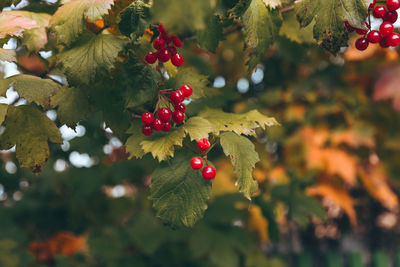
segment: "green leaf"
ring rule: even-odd
[[[232,14],[237,17],[239,17],[243,15],[249,7],[252,1],[253,0],[239,0],[237,4],[231,9],[228,11]]]
[[[261,0],[252,0],[251,4],[242,17],[246,39],[249,47],[252,51],[252,55],[250,60],[247,64],[249,65],[249,70],[253,70],[258,63],[263,59],[268,49],[274,42],[281,26],[282,20],[279,10],[276,9],[272,10],[266,7],[265,3]]]
[[[216,49],[218,46],[220,41],[223,40],[223,26],[219,16],[211,16],[208,20],[206,29],[203,30],[198,33],[198,39],[199,45],[207,51],[215,53]]]
[[[212,183],[202,178],[201,172],[193,170],[190,166],[190,158],[195,155],[183,153],[179,153],[172,159],[170,163],[163,163],[157,168],[153,174],[150,189],[150,198],[153,202],[153,206],[156,210],[156,214],[164,221],[174,226],[186,226],[190,227],[194,225],[196,221],[202,217],[204,212],[207,208],[207,202],[211,194]]]
[[[57,35],[58,40],[62,43],[69,45],[82,33],[85,26],[84,17],[86,17],[88,22],[94,22],[99,19],[102,19],[103,15],[107,14],[114,2],[114,0],[70,0],[60,7],[54,14],[50,21],[50,23]]]
[[[260,160],[258,154],[255,150],[254,144],[250,140],[245,137],[236,134],[231,132],[227,132],[220,135],[220,142],[224,152],[226,156],[229,156],[234,167],[234,171],[237,178],[237,182],[239,186],[239,191],[243,193],[246,198],[250,199],[253,194],[258,191],[258,184],[253,178],[252,173],[256,163]]]
[[[6,49],[0,48],[0,61],[2,61],[11,62],[16,61],[16,54],[15,50],[10,49]]]
[[[20,96],[24,98],[29,102],[34,102],[39,105],[45,108],[51,108],[50,97],[55,94],[60,87],[60,85],[53,81],[49,79],[43,79],[36,76],[29,75],[23,74],[12,76],[6,79],[0,80],[0,95],[5,95],[6,91],[12,86],[15,91],[17,91]]]
[[[315,19],[315,24],[313,30],[313,34],[319,45],[323,48],[335,54],[339,51],[342,46],[347,46],[348,40],[348,35],[343,21],[347,20],[353,27],[363,28],[365,27],[364,23],[367,10],[366,4],[364,0],[344,0],[340,1],[332,0],[303,0],[295,3],[295,12],[301,27],[306,27]]]
[[[85,118],[89,110],[89,105],[87,96],[82,89],[73,87],[63,87],[53,96],[51,98],[51,106],[58,106],[57,112],[57,116],[62,124],[65,124],[71,128],[75,128],[76,124],[80,121]]]
[[[122,50],[127,43],[127,39],[118,36],[107,34],[97,34],[86,32],[86,34],[82,36],[78,42],[72,45],[70,49],[66,50],[58,55],[59,62],[62,63],[64,69],[70,81],[87,84],[95,79],[96,73],[101,69],[105,69],[108,71],[113,68],[119,52]]]
[[[4,122],[8,109],[8,105],[6,104],[0,104],[0,125]]]
[[[131,135],[127,140],[125,144],[126,148],[126,152],[129,153],[129,159],[135,158],[139,159],[143,157],[145,153],[142,148],[141,143],[144,139],[145,141],[145,136],[142,134],[140,126],[140,122],[138,122],[134,124],[128,129],[127,133],[131,134]]]
[[[137,0],[131,4],[124,10],[122,14],[120,23],[118,24],[120,32],[125,35],[129,36],[133,34],[137,37],[143,35],[145,31],[147,24],[148,24],[145,19],[149,16],[149,9],[145,3],[141,0]]]
[[[308,25],[307,27],[301,28],[298,22],[294,13],[293,12],[289,12],[285,14],[284,13],[284,17],[282,25],[279,34],[282,36],[284,36],[290,40],[299,43],[315,43],[315,40],[313,36],[313,28],[315,23],[314,22]]]
[[[174,157],[174,146],[182,146],[182,141],[185,136],[185,132],[183,126],[178,128],[173,128],[170,132],[166,133],[156,133],[140,143],[145,154],[150,153],[161,162],[166,160],[170,157]]]
[[[199,140],[203,138],[207,138],[208,140],[209,133],[213,133],[213,128],[209,121],[201,117],[192,117],[185,122],[183,127],[186,133],[190,135],[191,140]]]
[[[223,131],[230,131],[240,134],[250,135],[254,134],[254,129],[260,127],[264,129],[267,126],[275,126],[280,124],[273,118],[265,116],[256,110],[253,110],[243,114],[239,114],[227,113],[217,109],[206,108],[197,115],[209,121],[212,125],[214,133],[218,134]]]
[[[40,171],[47,160],[50,154],[48,142],[50,141],[54,143],[62,143],[61,135],[56,125],[41,112],[35,108],[30,106],[23,105],[18,107],[9,106],[5,122],[6,128],[5,132],[0,137],[0,149],[11,149],[16,143],[16,156],[22,166],[30,169],[36,172]]]

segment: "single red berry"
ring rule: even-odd
[[[193,157],[191,160],[190,164],[192,169],[194,170],[198,170],[202,168],[203,164],[203,160],[199,157]]]
[[[391,23],[395,23],[397,21],[398,17],[398,13],[395,11],[389,11],[385,13],[384,21],[390,22]]]
[[[373,12],[373,16],[376,18],[383,18],[385,16],[386,12],[386,11],[385,7],[381,6],[376,6],[375,8],[374,6]]]
[[[185,97],[190,97],[193,93],[193,89],[188,85],[182,85],[180,89]]]
[[[172,40],[175,46],[178,47],[178,48],[183,46],[183,44],[181,40],[176,36],[172,36]]]
[[[157,37],[153,42],[153,45],[154,49],[159,50],[164,47],[165,43],[165,42],[166,41],[161,38]]]
[[[170,44],[167,48],[169,51],[172,57],[173,56],[176,54],[177,54],[177,50],[175,46],[171,45]]]
[[[357,28],[355,29],[357,34],[361,35],[365,35],[368,31],[368,30]]]
[[[355,28],[351,26],[347,20],[344,22],[346,28],[349,33],[354,31],[355,29]]]
[[[150,53],[147,53],[145,57],[145,61],[149,64],[154,64],[157,60],[157,54],[153,52],[148,52]]]
[[[158,26],[158,31],[159,29],[160,34],[167,34],[167,33],[163,24],[161,22]]]
[[[183,64],[183,60],[182,56],[178,53],[176,53],[171,59],[171,61],[173,65],[178,67],[182,65]]]
[[[178,112],[177,110],[172,113],[172,118],[174,122],[178,124],[183,122],[185,118],[185,116],[183,112],[179,111]]]
[[[157,131],[161,131],[163,128],[163,123],[161,119],[157,118],[156,118],[153,123],[153,125],[152,125],[154,130]]]
[[[383,37],[379,44],[381,44],[379,45],[383,48],[388,48],[389,46],[387,39],[387,37]]]
[[[366,50],[369,44],[368,40],[365,38],[360,38],[356,40],[356,44],[355,45],[357,49],[363,51],[361,50]]]
[[[186,112],[186,106],[184,104],[180,103],[178,105],[177,103],[174,107],[175,112],[176,111],[180,111],[184,113]]]
[[[400,8],[400,0],[388,0],[386,1],[386,5],[388,9],[388,10],[393,11],[395,11]]]
[[[153,114],[149,112],[146,112],[142,114],[141,119],[144,125],[151,125],[154,121],[154,116]]]
[[[210,166],[205,166],[207,167],[204,167],[202,171],[202,175],[205,180],[210,180],[214,179],[216,175],[216,171],[214,167]]]
[[[142,133],[146,136],[150,136],[152,133],[152,127],[148,125],[144,125],[142,128]]]
[[[171,117],[171,111],[167,108],[161,108],[158,112],[158,116],[163,122],[167,122],[170,121]]]
[[[172,92],[169,97],[170,101],[175,104],[181,103],[182,102],[180,92],[177,91],[179,90]]]
[[[165,48],[161,48],[158,52],[158,59],[159,61],[164,63],[168,61],[170,58],[170,54],[169,50]]]
[[[204,138],[200,139],[197,143],[198,148],[200,151],[204,151],[210,148],[211,145],[210,144],[209,140]]]
[[[171,129],[171,124],[168,120],[168,122],[164,122],[163,125],[162,131],[167,132],[169,132]]]
[[[371,43],[378,43],[380,42],[382,38],[379,32],[375,30],[371,31],[370,31],[367,36],[367,40]]]
[[[380,33],[382,36],[386,36],[392,33],[394,29],[394,27],[392,23],[388,22],[383,22],[380,27],[379,29]]]
[[[400,43],[400,35],[396,33],[392,33],[385,38],[387,38],[387,42],[389,46],[395,47],[399,45]]]
[[[186,97],[182,91],[182,90],[179,89],[175,92],[179,92],[178,93],[180,97],[181,102],[183,102],[184,101]]]

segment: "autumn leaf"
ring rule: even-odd
[[[400,83],[400,65],[395,65],[383,69],[380,73],[380,75],[374,86],[373,100],[379,102],[377,101],[391,100],[393,109],[398,112],[400,111],[400,91],[398,86]]]
[[[4,38],[7,36],[12,36],[21,37],[25,29],[26,30],[36,28],[41,26],[35,20],[31,18],[18,15],[13,12],[15,11],[4,11],[0,13],[0,39]]]
[[[269,238],[268,235],[268,222],[266,218],[263,215],[262,211],[260,207],[256,205],[251,205],[247,207],[248,211],[247,225],[249,230],[257,233],[258,236],[261,242],[267,242]]]
[[[340,131],[332,133],[331,138],[333,144],[337,145],[341,144],[345,144],[351,147],[356,148],[363,146],[370,148],[376,147],[375,146],[375,141],[373,137],[373,133],[370,129],[363,127],[365,128],[360,128],[358,129],[356,128],[343,131]]]

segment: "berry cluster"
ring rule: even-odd
[[[152,52],[147,53],[145,57],[145,61],[150,64],[154,64],[157,60],[164,63],[170,60],[173,65],[178,67],[183,64],[183,59],[181,55],[177,52],[177,48],[184,46],[182,42],[176,35],[171,36],[167,33],[163,25],[159,23],[158,29],[161,35],[154,39],[153,43],[153,47],[158,51]]]
[[[172,126],[170,120],[172,119],[176,124],[180,124],[185,120],[185,116],[186,106],[182,103],[185,99],[193,94],[193,89],[188,85],[184,85],[179,89],[170,89],[160,90],[158,94],[158,100],[157,107],[153,113],[149,112],[142,113],[141,119],[143,124],[142,133],[147,136],[151,135],[153,130],[160,131],[169,132]],[[160,108],[161,101],[163,101],[166,106],[169,106],[173,104],[174,111],[172,113],[171,109],[166,107]],[[156,111],[159,118],[155,118]],[[169,93],[169,97],[165,96]]]
[[[394,32],[394,28],[393,24],[397,21],[398,17],[397,11],[400,7],[400,0],[387,0],[383,2],[375,0],[370,5],[368,10],[367,19],[368,21],[364,22],[368,29],[362,29],[353,27],[345,20],[345,25],[349,33],[355,31],[360,35],[364,35],[356,40],[356,48],[361,51],[367,49],[370,43],[379,43],[381,47],[385,48],[390,47],[395,47],[400,45],[400,36],[398,33]],[[378,30],[371,30],[371,13],[373,17],[383,20]]]
[[[204,167],[202,171],[202,175],[205,180],[210,180],[214,179],[216,175],[216,171],[214,167],[208,165],[207,157],[203,155],[203,157],[206,162],[207,166]],[[203,166],[203,159],[200,157],[193,157],[190,163],[193,170],[200,170]],[[197,145],[199,150],[203,152],[210,148],[210,144],[209,140],[203,138],[198,141]]]

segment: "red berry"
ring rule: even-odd
[[[373,12],[373,16],[376,18],[383,18],[385,16],[386,12],[386,11],[385,7],[381,6],[376,6],[375,8],[374,6]]]
[[[170,121],[171,117],[171,111],[169,109],[165,108],[161,108],[158,112],[158,116],[163,122],[167,122]]]
[[[382,38],[379,32],[375,30],[371,31],[370,31],[367,36],[367,40],[371,43],[378,43],[380,42]]]
[[[385,13],[384,21],[390,22],[391,23],[395,23],[397,21],[398,17],[398,13],[395,11],[389,11]]]
[[[393,24],[389,22],[383,22],[381,25],[379,30],[381,35],[384,36],[386,36],[392,33],[394,29]]]
[[[193,157],[191,160],[190,164],[192,169],[194,170],[198,170],[202,168],[203,164],[203,160],[199,157]]]
[[[144,125],[142,128],[142,133],[146,136],[150,136],[152,133],[152,127],[148,125]]]
[[[356,44],[355,44],[357,49],[363,51],[361,50],[366,50],[369,44],[368,40],[365,38],[360,38],[356,40]]]
[[[159,61],[165,63],[163,62],[167,62],[170,58],[170,53],[168,49],[162,48],[161,48],[158,53],[158,59]]]
[[[154,116],[153,114],[149,112],[146,112],[142,114],[141,119],[144,125],[150,125],[152,124],[154,120]]]
[[[171,59],[171,61],[173,65],[178,67],[182,65],[183,64],[183,60],[182,56],[178,53],[176,53]]]
[[[357,28],[355,29],[357,34],[361,35],[365,35],[368,31],[368,30]]]
[[[169,97],[170,101],[175,104],[181,103],[182,102],[181,97],[181,96],[180,92],[178,92],[179,90],[172,92]]]
[[[158,29],[161,34],[167,34],[167,33],[163,24],[160,23],[158,26]]]
[[[175,46],[171,45],[170,44],[167,48],[172,56],[174,56],[177,52],[177,50]]]
[[[183,46],[183,44],[181,40],[176,36],[172,36],[172,40],[175,46],[178,47],[178,48]]]
[[[388,0],[386,1],[386,5],[388,9],[389,10],[394,11],[400,8],[400,0]]]
[[[346,28],[349,33],[354,31],[356,29],[350,25],[348,21],[345,21],[344,23]]]
[[[165,43],[166,42],[162,39],[158,37],[153,41],[153,45],[154,49],[159,50],[164,47]]]
[[[180,89],[184,96],[186,97],[190,97],[193,93],[193,89],[188,85],[182,85]]]
[[[154,130],[157,131],[161,131],[163,128],[163,123],[161,119],[157,118],[156,118],[153,123],[153,125],[152,125]]]
[[[147,53],[145,57],[145,61],[150,64],[154,64],[157,60],[157,54],[153,52],[148,52],[150,53]]]
[[[200,139],[197,143],[198,148],[200,151],[204,151],[211,147],[209,140],[204,138],[202,139]]]
[[[206,166],[202,171],[202,175],[205,180],[211,180],[215,178],[216,174],[216,169],[211,166]]]
[[[381,44],[379,45],[383,48],[388,48],[389,46],[387,39],[387,37],[383,37],[379,44]]]
[[[392,33],[385,38],[387,38],[387,42],[389,46],[395,47],[399,45],[400,43],[400,35],[396,33]]]
[[[177,103],[174,107],[175,112],[176,111],[180,111],[184,113],[185,113],[186,109],[186,106],[184,104],[180,103],[178,105]]]
[[[174,122],[178,124],[183,122],[185,118],[185,116],[183,112],[179,111],[178,112],[177,110],[172,113],[172,118]]]
[[[164,122],[163,125],[162,131],[167,132],[169,132],[171,129],[171,124],[168,120],[168,122]]]

